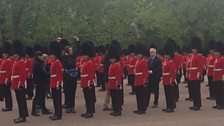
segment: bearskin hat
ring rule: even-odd
[[[224,54],[223,47],[224,49],[223,43],[220,41],[216,43],[214,47],[215,52],[220,52],[218,53]]]
[[[95,56],[95,52],[94,45],[92,41],[85,41],[81,46],[81,55],[87,55],[92,58]]]
[[[17,54],[22,57],[26,56],[25,55],[25,51],[23,43],[19,40],[14,40],[12,44],[12,52],[14,55]]]
[[[115,58],[118,62],[120,59],[121,54],[119,48],[117,46],[113,45],[111,45],[108,50],[107,57],[107,59],[110,59]]]
[[[132,45],[129,45],[128,49],[129,55],[131,53],[135,53],[136,48],[135,45],[131,44]]]
[[[193,37],[192,38],[190,42],[191,48],[192,49],[197,49],[199,51],[203,49],[200,47],[202,47],[200,38],[199,38],[195,36]]]
[[[209,40],[208,43],[206,51],[207,49],[207,51],[214,50],[214,49],[216,42],[215,40]]]
[[[105,52],[105,47],[103,45],[99,45],[101,46],[98,46],[98,53],[100,53],[104,54]]]
[[[47,47],[43,47],[42,51],[44,54],[48,54],[49,52]]]
[[[43,51],[42,47],[38,44],[35,44],[33,47],[34,52],[41,51]]]
[[[147,49],[145,45],[141,43],[137,43],[139,44],[136,44],[136,54],[142,54],[146,56],[147,54]]]
[[[59,42],[61,49],[61,50],[65,50],[63,49],[67,46],[70,46],[70,44],[68,40],[67,39],[63,39]]]
[[[58,58],[60,58],[61,54],[61,49],[59,43],[55,41],[52,41],[49,45],[49,54],[53,54],[54,55]]]
[[[174,57],[175,49],[175,48],[172,42],[168,41],[167,41],[164,46],[163,49],[163,54],[165,55],[169,55],[172,59]]]
[[[182,48],[182,52],[185,53],[187,53],[187,46],[185,44]]]
[[[175,40],[171,38],[170,37],[167,41],[167,43],[171,44],[174,48],[174,51],[179,51],[180,49],[181,48],[177,45]]]
[[[111,45],[109,46],[116,46],[117,47],[120,54],[122,53],[122,48],[118,40],[115,39],[111,41]]]
[[[30,46],[26,46],[26,53],[29,57],[33,57],[34,56],[34,52],[32,47]]]
[[[11,44],[8,42],[3,42],[2,47],[2,53],[11,54]]]
[[[2,49],[0,47],[0,59],[4,58],[3,57],[2,53]]]

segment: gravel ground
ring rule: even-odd
[[[136,100],[135,96],[129,95],[131,87],[125,85],[125,103],[123,109],[122,116],[118,117],[113,117],[108,114],[111,112],[106,112],[102,111],[103,104],[105,92],[99,92],[97,88],[96,89],[97,100],[96,107],[96,113],[93,118],[89,119],[85,119],[80,116],[85,110],[84,101],[83,95],[80,86],[77,90],[76,103],[76,113],[69,114],[63,113],[62,120],[56,121],[52,121],[49,119],[49,115],[41,115],[40,117],[36,117],[30,116],[27,118],[27,122],[20,124],[14,124],[12,120],[18,116],[18,111],[14,93],[13,91],[14,103],[14,107],[12,112],[8,112],[6,113],[0,112],[0,126],[12,126],[14,125],[31,126],[89,126],[141,126],[145,125],[146,126],[212,126],[224,126],[224,110],[216,110],[211,107],[215,104],[215,101],[205,100],[208,95],[208,87],[205,86],[207,82],[203,83],[201,87],[202,97],[202,106],[201,111],[197,111],[195,112],[188,109],[189,106],[192,106],[192,102],[186,101],[184,100],[188,95],[187,88],[185,88],[185,84],[180,84],[180,99],[177,105],[177,110],[173,113],[165,113],[160,110],[165,107],[165,99],[163,86],[160,83],[160,91],[159,108],[149,108],[145,115],[137,115],[132,112],[136,109]],[[46,100],[47,108],[53,111],[53,102],[51,98]],[[31,105],[32,101],[30,100],[28,103],[29,115],[31,111]],[[0,107],[4,106],[3,102],[1,102]],[[151,106],[152,105],[152,101],[150,101]]]

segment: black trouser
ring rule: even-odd
[[[173,86],[171,85],[164,85],[164,90],[165,94],[166,102],[167,109],[172,109],[173,110],[175,106],[174,95],[173,88],[172,90]]]
[[[174,91],[174,99],[177,100],[179,99],[179,86],[180,85],[177,84],[173,85]]]
[[[137,105],[137,109],[140,111],[145,112],[146,108],[145,99],[145,94],[144,90],[145,92],[144,88],[146,87],[142,86],[135,86],[136,95]]]
[[[148,107],[149,106],[151,94],[154,94],[154,100],[153,104],[156,105],[158,105],[159,93],[159,80],[154,80],[150,81],[147,87],[147,91],[146,94],[147,92],[146,97],[146,106]],[[151,79],[153,79],[152,77]]]
[[[186,71],[186,69],[183,69],[184,81],[185,82],[187,82]]]
[[[77,86],[77,80],[75,79],[67,79],[65,80],[64,81],[64,90],[65,98],[66,108],[74,108],[75,106],[75,97]]]
[[[120,97],[121,93],[120,94],[119,89],[111,89],[110,91],[112,103],[113,111],[116,113],[120,113],[122,109],[121,104],[121,100],[120,99],[121,95]]]
[[[61,117],[62,115],[62,103],[61,99],[62,97],[61,88],[56,89],[58,88],[53,88],[52,90],[52,94],[54,107],[55,113],[54,111],[54,116]]]
[[[32,113],[35,113],[36,111],[36,105],[39,105],[41,109],[41,110],[43,113],[47,111],[45,102],[46,92],[46,88],[45,90],[44,86],[40,85],[37,85],[35,88],[35,92],[36,92],[33,100],[32,107]]]
[[[33,91],[34,89],[33,78],[27,78],[27,87],[26,92],[27,96],[32,98],[34,95]]]
[[[188,88],[189,98],[193,98],[192,88],[192,84],[188,81]]]
[[[208,80],[209,92],[210,97],[216,98],[215,97],[215,91],[213,81],[213,76],[208,76]]]
[[[121,89],[117,91],[120,93],[121,106],[122,105],[124,104],[124,92],[123,79],[123,75],[121,78]]]
[[[179,69],[179,71],[177,75],[176,74],[176,78],[177,84],[180,84],[181,83],[182,73],[181,69]]]
[[[215,93],[216,103],[217,106],[221,106],[224,107],[224,86],[222,81],[221,80],[219,81],[214,81],[213,83],[215,88],[215,92],[217,93]]]
[[[105,90],[104,76],[104,73],[102,73],[98,72],[97,81],[98,79],[97,85],[99,82],[99,87],[100,85],[102,89]]]
[[[91,91],[92,96],[91,94],[93,101],[93,113],[95,113],[95,104],[97,100],[96,98],[95,87],[93,86],[90,91]]]
[[[191,87],[190,90],[192,90],[193,105],[195,107],[201,107],[201,90],[200,87],[201,89],[201,84],[200,80],[192,80],[194,81],[190,80],[189,81],[189,86]]]
[[[8,84],[1,84],[0,87],[0,92],[4,93],[3,94],[3,96],[5,100],[5,108],[12,109],[13,105],[12,97],[11,90],[11,83],[6,83]]]
[[[126,66],[124,69],[124,79],[126,79],[128,75],[128,72]]]
[[[19,111],[19,117],[26,118],[28,115],[28,111],[27,104],[25,96],[26,91],[25,93],[25,88],[23,87],[20,88],[15,90],[16,97]]]
[[[92,88],[86,87],[88,88],[83,88],[84,97],[86,105],[86,113],[89,114],[93,114],[94,112],[94,108],[95,110],[94,105],[95,104],[94,101],[93,96],[94,98],[93,94],[94,96],[93,91],[93,86]]]
[[[97,87],[100,87],[101,85],[99,77],[100,79],[99,74],[99,72],[98,71],[94,72],[96,73],[96,79],[97,77],[96,83],[97,81]]]
[[[0,91],[0,101],[1,101],[5,100],[2,98],[4,98],[3,94],[4,96],[3,91]]]
[[[132,88],[132,92],[135,93],[135,85],[134,87],[135,75],[133,73],[132,75],[128,75],[128,78],[130,82],[128,83],[130,84]]]

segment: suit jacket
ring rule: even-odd
[[[162,63],[161,59],[157,56],[154,57],[156,58],[151,58],[151,56],[148,60],[148,70],[153,72],[152,73],[151,75],[149,72],[149,79],[150,83],[152,81],[160,81],[160,79],[162,76]]]

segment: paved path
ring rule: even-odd
[[[215,101],[205,100],[208,95],[208,88],[204,82],[202,85],[202,101],[203,106],[201,110],[196,112],[189,110],[188,107],[192,106],[192,102],[187,101],[183,100],[188,96],[187,89],[184,84],[180,84],[180,99],[177,105],[177,110],[173,113],[165,113],[160,110],[165,107],[164,90],[161,84],[160,87],[160,94],[159,107],[154,109],[149,108],[145,115],[137,115],[132,112],[136,109],[136,101],[135,96],[129,95],[130,87],[125,85],[125,103],[123,109],[122,116],[118,117],[113,117],[108,114],[111,112],[106,112],[102,111],[103,102],[105,94],[104,92],[100,92],[96,91],[97,98],[96,111],[94,118],[89,119],[85,119],[80,116],[85,110],[84,103],[83,95],[80,88],[78,88],[76,99],[76,109],[77,113],[73,114],[67,114],[63,112],[62,120],[58,121],[53,121],[49,120],[48,115],[43,115],[39,117],[34,117],[30,116],[27,118],[27,122],[20,124],[14,124],[12,120],[18,116],[18,111],[16,101],[14,97],[14,107],[12,112],[4,113],[0,111],[0,126],[12,126],[16,125],[29,126],[224,126],[224,110],[215,110],[211,107],[215,104]],[[48,99],[46,102],[49,109],[53,110],[53,104],[52,99]],[[29,113],[31,112],[31,105],[32,101],[28,101]],[[1,101],[0,106],[1,108],[4,105]],[[12,96],[15,96],[14,91]]]

